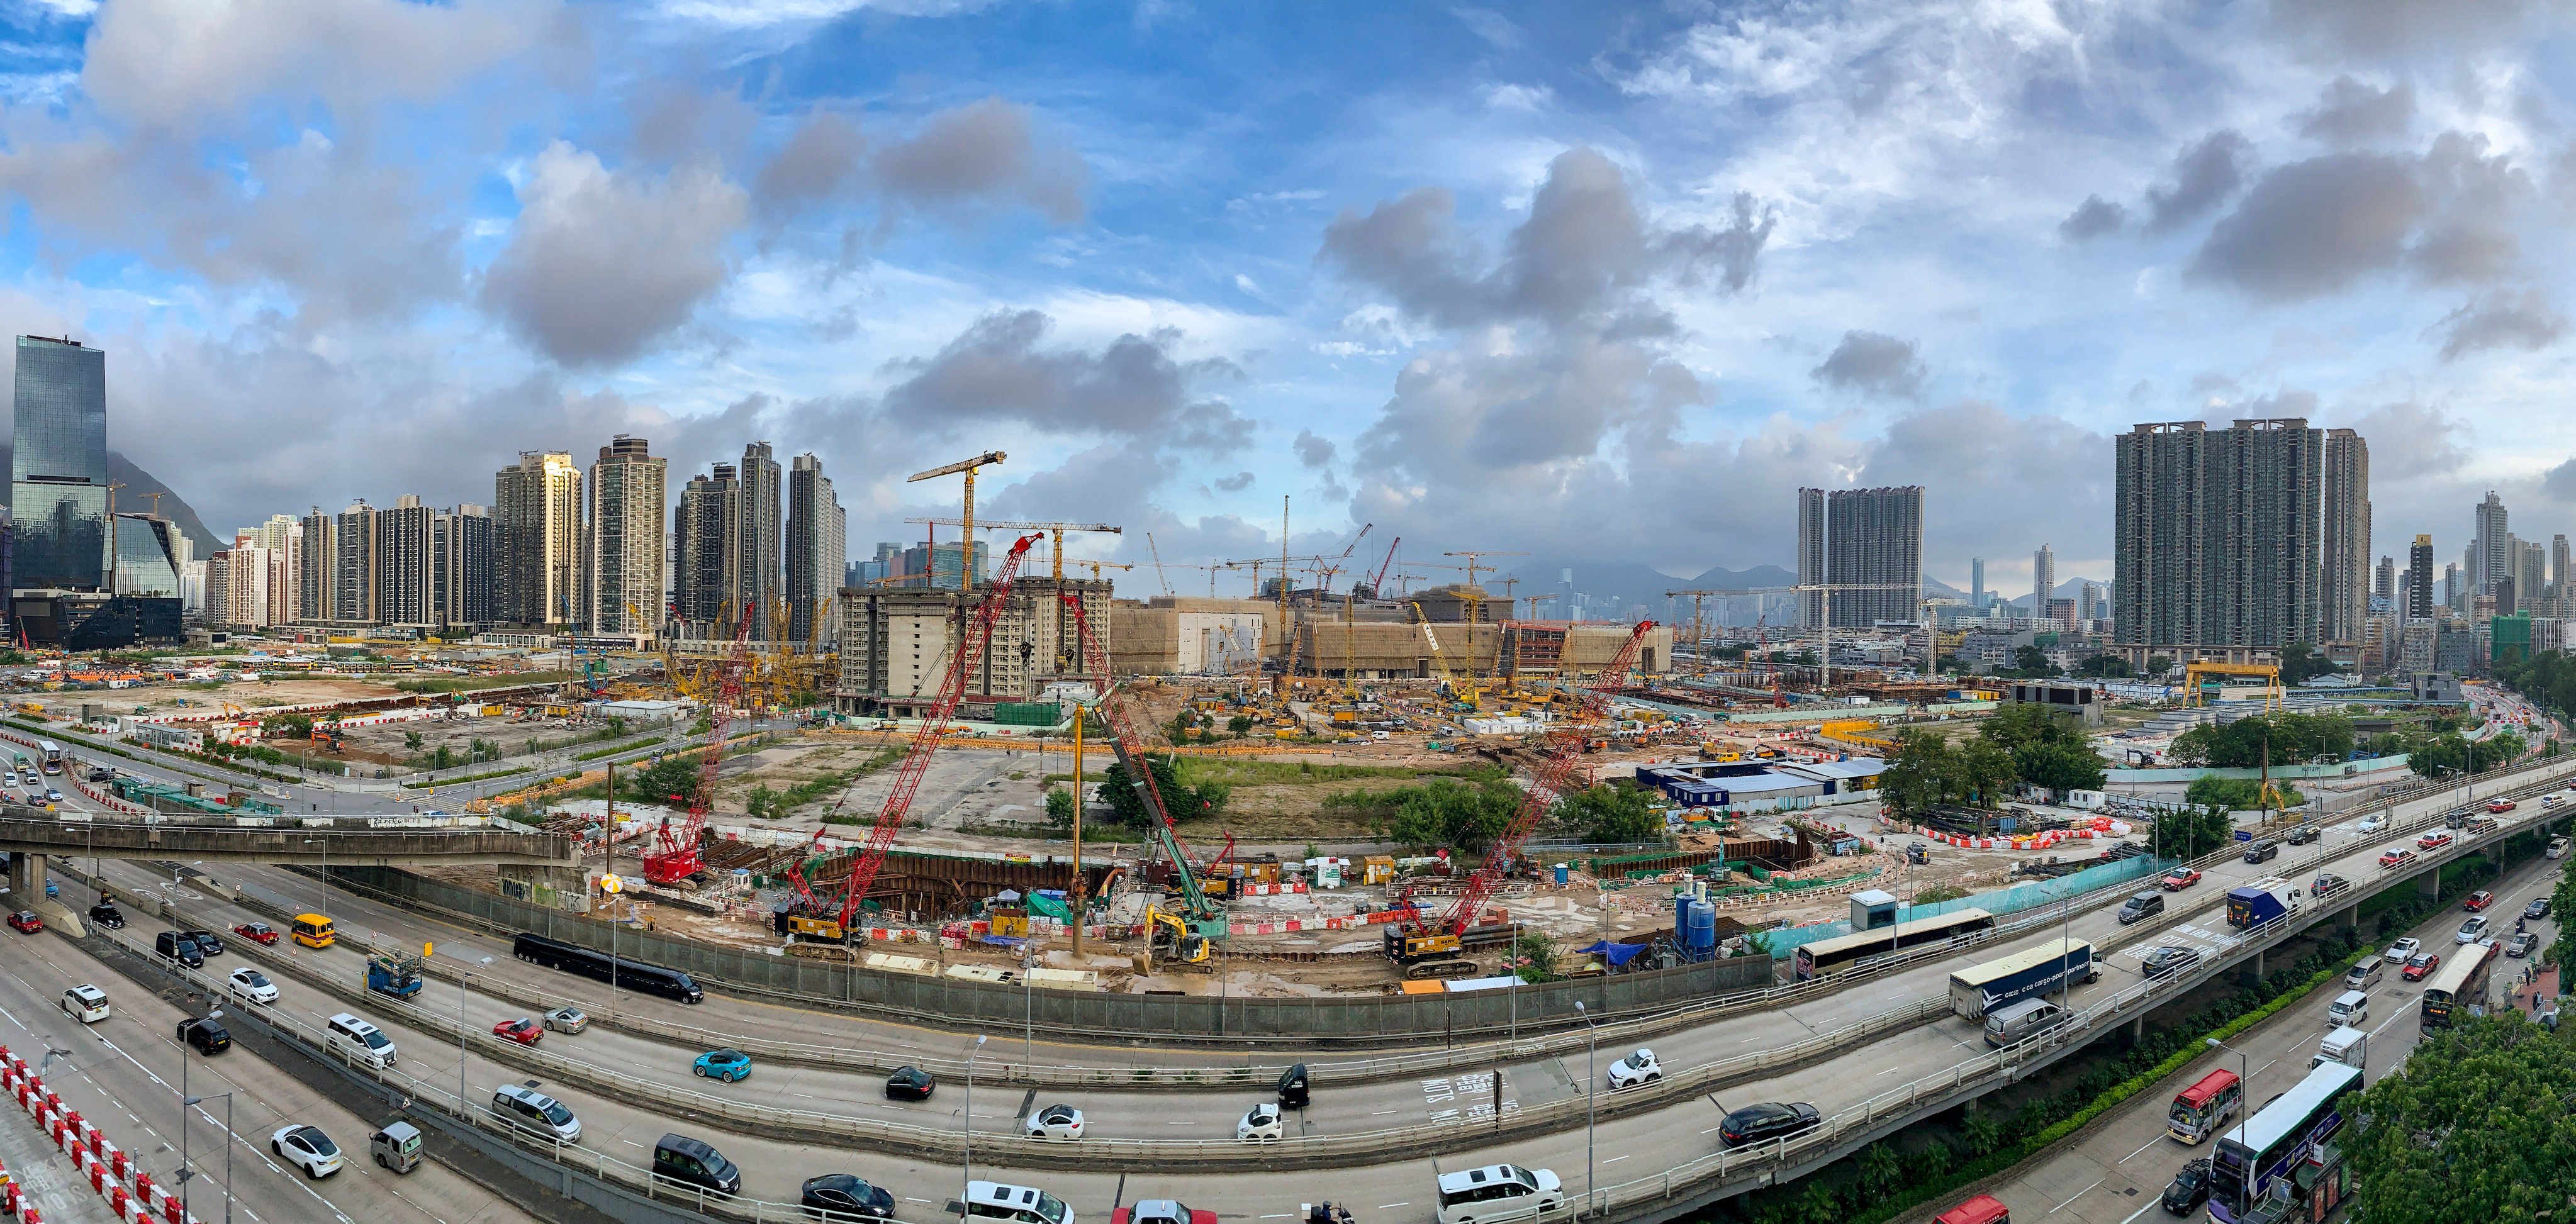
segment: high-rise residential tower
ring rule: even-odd
[[[110,497],[108,485],[103,351],[69,340],[20,335],[16,338],[11,501],[13,532],[9,582],[14,589],[104,590],[107,585]]]
[[[2057,581],[2054,555],[2051,545],[2044,544],[2034,552],[2034,621],[2048,621],[2050,614],[2051,602]]]
[[[2408,587],[2401,608],[2402,615],[2411,620],[2429,620],[2433,615],[2433,547],[2431,535],[2418,533],[2414,538],[2409,556]]]
[[[435,595],[433,551],[433,512],[417,495],[401,495],[393,507],[375,512],[376,548],[373,583],[376,594],[377,619],[386,624],[418,628],[429,633],[439,628]]]
[[[330,619],[345,624],[381,624],[378,563],[382,544],[378,511],[360,499],[338,514],[333,531],[336,546],[334,588],[336,603]]]
[[[499,585],[496,569],[496,528],[487,507],[473,503],[462,503],[432,517],[431,578],[435,619],[443,630],[472,630],[496,622]]]
[[[501,598],[500,620],[527,626],[571,625],[579,613],[576,601],[581,518],[581,473],[567,452],[523,451],[519,462],[496,472],[494,514]]]
[[[2328,429],[2323,435],[2320,511],[2322,522],[2318,584],[2320,632],[2329,641],[2357,643],[2363,635],[2363,623],[2368,614],[2372,519],[2369,491],[2369,460],[2367,442],[2351,429]]]
[[[782,469],[773,456],[771,443],[758,442],[747,445],[738,469],[738,507],[727,557],[728,599],[733,606],[753,605],[761,611],[751,635],[756,639],[768,637],[770,618],[784,594]]]
[[[2325,433],[2296,418],[2240,420],[2221,432],[2196,421],[2141,424],[2116,439],[2114,641],[2135,651],[2217,651],[2317,642],[2324,627],[2319,589],[2324,538]],[[2367,493],[2348,472],[2338,480],[2339,496],[2349,504]]]
[[[718,632],[718,626],[735,624],[741,605],[729,605],[728,558],[738,530],[739,482],[733,465],[715,463],[710,474],[696,475],[685,485],[673,510],[671,565],[674,615],[684,636],[709,638]]]
[[[2373,578],[2372,597],[2374,601],[2394,601],[2397,593],[2397,571],[2393,557],[2383,554],[2379,561]]]
[[[588,505],[588,523],[583,532],[580,596],[582,622],[594,633],[651,636],[661,632],[668,551],[666,534],[667,460],[650,456],[648,440],[620,435],[601,448],[584,487]]]
[[[1971,565],[1971,595],[1970,606],[1979,615],[1983,615],[1986,602],[1984,564],[1982,557],[1973,557]]]
[[[2497,494],[2490,489],[2483,501],[2473,508],[2474,530],[2470,551],[2468,580],[2474,594],[2492,594],[2494,581],[2512,574],[2515,561],[2510,555],[2507,511]]]
[[[809,453],[794,457],[788,474],[785,567],[785,589],[790,617],[790,641],[824,644],[835,636],[827,609],[844,579],[847,548],[846,514],[816,456]]]
[[[1924,500],[1922,485],[1851,490],[1800,489],[1799,494],[1799,584],[1803,587],[1829,586],[1849,589],[1802,591],[1802,623],[1809,627],[1823,627],[1829,605],[1833,627],[1867,627],[1878,621],[1912,622],[1920,615]]]

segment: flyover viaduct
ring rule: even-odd
[[[487,865],[533,872],[575,873],[580,865],[578,842],[565,835],[518,831],[506,825],[465,824],[425,827],[415,818],[270,818],[148,819],[63,816],[14,805],[0,810],[0,850],[10,853],[9,886],[20,898],[42,894],[45,856],[232,862],[317,866]]]

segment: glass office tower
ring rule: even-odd
[[[21,335],[15,345],[14,441],[11,501],[15,530],[12,583],[16,589],[50,588],[97,591],[104,586],[109,538],[103,351],[73,341]]]

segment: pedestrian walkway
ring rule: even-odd
[[[2557,1012],[2561,970],[2559,965],[2535,966],[2526,960],[2510,986],[2510,1004],[2534,1021]]]

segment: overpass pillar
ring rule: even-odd
[[[2503,847],[2500,843],[2484,848],[2482,853],[2490,864],[2501,869],[2504,863]]]
[[[24,850],[10,854],[9,885],[13,901],[20,907],[30,907],[43,899],[46,885],[45,856]]]
[[[2240,981],[2247,986],[2259,985],[2265,974],[2265,953],[2259,951],[2240,964]]]
[[[2348,936],[2357,932],[2359,903],[2355,903],[2338,912],[2334,920],[2338,929]]]
[[[2427,899],[2438,899],[2440,889],[2438,869],[2427,871],[2415,878],[2418,894]]]
[[[539,904],[568,909],[586,910],[588,877],[582,868],[512,864],[503,864],[496,867],[504,894]]]

